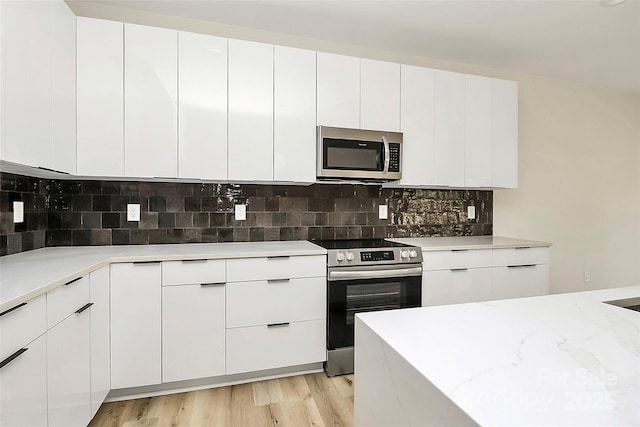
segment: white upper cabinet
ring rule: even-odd
[[[0,6],[2,10],[2,54],[3,72],[2,101],[3,105],[2,140],[2,159],[26,165],[48,168],[52,168],[52,142],[51,138],[52,120],[52,66],[53,32],[52,1],[1,1]]]
[[[317,125],[350,128],[360,128],[360,58],[317,52]]]
[[[273,45],[237,40],[229,40],[228,51],[228,156],[227,160],[229,181],[273,181]]]
[[[226,180],[227,176],[227,39],[206,35],[183,32],[178,32],[178,85],[179,95],[178,176],[184,178]]]
[[[516,188],[518,184],[518,88],[516,82],[496,79],[491,79],[491,118],[492,140],[492,187],[501,188]]]
[[[312,51],[276,46],[274,52],[274,149],[273,160],[274,164],[273,181],[316,182],[316,134],[315,130],[316,120],[316,52]]]
[[[102,176],[124,176],[124,142],[123,138],[124,126],[123,116],[124,112],[123,51],[123,24],[119,22],[77,17],[77,175]]]
[[[387,131],[400,131],[400,94],[401,90],[400,77],[400,64],[366,59],[361,59],[360,96],[360,128]]]
[[[73,174],[76,174],[76,16],[63,1],[56,1],[52,3],[53,13],[53,41],[52,66],[52,169]]]
[[[440,186],[464,187],[465,158],[465,122],[466,82],[465,75],[446,71],[434,70],[435,91],[434,104],[434,159],[435,163],[433,184]]]
[[[124,138],[125,142],[125,177],[177,177],[177,31],[131,24],[125,24],[124,39],[125,53],[124,57],[125,115]]]
[[[464,187],[491,187],[491,182],[492,131],[491,122],[492,113],[491,104],[492,79],[485,77],[466,75],[466,103],[465,152],[465,176]]]
[[[402,157],[401,161],[402,173],[401,185],[418,186],[434,182],[434,70],[420,67],[402,65],[401,74],[401,129],[403,136]]]

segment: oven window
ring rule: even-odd
[[[346,290],[346,322],[348,326],[354,323],[355,314],[361,312],[385,310],[401,308],[403,303],[402,286],[402,282],[387,282],[383,283],[365,284],[348,286]]]

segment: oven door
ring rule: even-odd
[[[328,272],[327,337],[327,350],[334,350],[339,348],[350,347],[354,345],[354,325],[355,313],[414,307],[419,307],[421,303],[422,268],[420,264],[410,264],[406,265],[387,265],[383,266],[330,268]]]

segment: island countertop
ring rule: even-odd
[[[458,425],[640,425],[640,313],[603,302],[640,297],[640,286],[516,299],[358,314],[356,320],[355,425],[383,425],[391,420],[396,425],[409,425],[416,420],[421,420],[420,425],[440,425],[454,423]]]

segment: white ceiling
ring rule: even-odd
[[[629,0],[615,7],[603,7],[598,0],[412,0],[353,0],[347,1],[325,0],[252,1],[184,0],[83,0],[83,3],[93,3],[244,27],[350,44],[554,78],[590,85],[640,93],[640,0]]]

